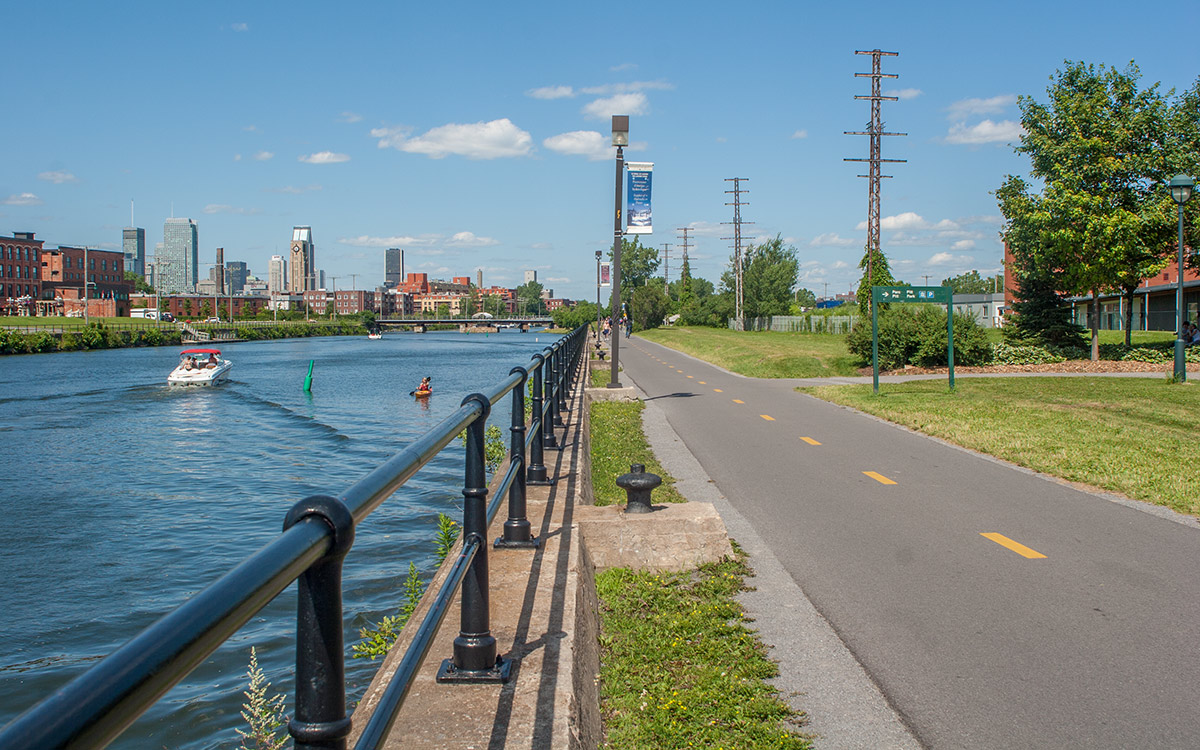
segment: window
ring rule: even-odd
[[[107,261],[106,259],[102,259],[101,264],[101,270],[106,271],[108,270],[107,265]]]
[[[94,271],[95,269],[95,258],[90,258],[88,264],[88,270]]]

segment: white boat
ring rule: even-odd
[[[187,349],[181,352],[179,365],[168,375],[167,382],[171,385],[215,385],[226,379],[232,366],[232,362],[221,358],[220,350],[209,348]]]
[[[381,332],[375,331],[377,332],[368,332],[368,339],[375,340],[382,339],[383,336]]]

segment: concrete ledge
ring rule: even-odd
[[[585,407],[596,401],[625,401],[630,402],[638,400],[635,387],[625,386],[627,387],[613,388],[604,387],[596,388],[585,388]]]
[[[709,562],[714,562],[733,553],[724,523],[711,503],[690,502],[657,506],[655,512],[646,514],[626,514],[621,506],[581,506],[574,509],[582,537],[586,540],[592,561],[598,571],[621,566],[639,570],[681,571]]]

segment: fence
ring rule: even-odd
[[[509,516],[497,547],[535,545],[525,513],[525,485],[549,482],[542,451],[555,445],[555,432],[578,370],[587,328],[582,326],[532,357],[528,365],[513,367],[508,377],[486,392],[467,395],[458,410],[337,497],[319,494],[300,501],[286,515],[283,533],[226,574],[84,673],[0,729],[0,748],[96,748],[110,742],[294,580],[298,581],[297,652],[294,715],[287,728],[298,750],[344,748],[351,726],[346,712],[341,571],[358,525],[464,430],[468,433],[464,468],[462,549],[425,619],[417,627],[413,642],[354,749],[380,748],[460,584],[462,589],[461,630],[438,679],[453,682],[507,681],[510,663],[499,658],[489,625],[486,533],[503,497],[508,496]],[[511,461],[490,505],[484,465],[484,428],[493,404],[512,393]],[[532,375],[532,414],[528,431],[524,422],[525,383]]]
[[[775,316],[746,318],[744,330],[755,331],[766,331],[847,334],[859,317],[855,315],[803,315],[801,316]],[[730,319],[728,327],[737,331],[737,320]]]

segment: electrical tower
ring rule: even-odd
[[[725,191],[725,194],[734,194],[734,201],[725,203],[725,205],[734,207],[734,216],[732,222],[722,222],[722,224],[732,224],[734,228],[734,236],[720,238],[724,240],[734,240],[735,298],[735,315],[738,330],[744,330],[743,305],[744,307],[742,248],[742,235],[741,228],[743,224],[754,224],[741,220],[740,207],[750,203],[741,201],[741,194],[750,192],[739,185],[749,178],[726,178],[725,182],[734,182],[734,189]]]
[[[871,96],[855,95],[855,100],[871,100],[871,118],[866,131],[845,131],[845,134],[870,136],[870,155],[869,159],[847,158],[843,160],[869,163],[869,174],[857,176],[869,178],[869,192],[867,254],[867,279],[873,282],[872,262],[875,253],[880,251],[880,179],[892,177],[881,173],[881,163],[904,163],[904,159],[881,159],[881,136],[906,136],[906,133],[885,132],[881,116],[881,101],[898,101],[896,96],[885,96],[881,94],[881,78],[898,78],[897,74],[885,74],[881,72],[881,56],[899,56],[896,52],[876,50],[855,50],[856,55],[872,55],[872,73],[854,73],[855,77],[868,77],[872,79]]]
[[[669,248],[672,246],[671,243],[663,243],[664,253],[664,281],[667,288],[667,292],[669,297]]]

